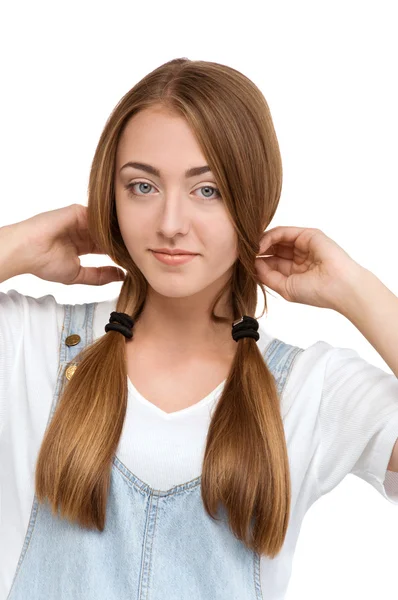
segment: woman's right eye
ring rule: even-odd
[[[142,181],[138,181],[138,182],[131,183],[126,185],[125,188],[128,191],[129,195],[134,195],[138,196],[143,195],[149,195],[146,193],[142,194],[138,194],[132,190],[137,185],[148,186],[149,188],[153,188],[155,187],[146,182]]]

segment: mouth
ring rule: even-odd
[[[157,254],[162,254],[168,256],[188,256],[193,255],[195,254],[189,253],[172,253],[156,251],[151,251]]]
[[[156,259],[164,264],[172,266],[184,264],[194,259],[198,255],[194,254],[172,254],[161,252],[151,251]]]
[[[189,255],[196,255],[198,254],[189,251],[179,250],[181,249],[175,250],[171,250],[169,251],[165,249],[158,250],[150,249],[151,252],[154,252],[158,254],[164,254],[172,256],[177,255],[184,255],[182,256]]]

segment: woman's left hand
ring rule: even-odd
[[[256,258],[256,269],[260,282],[275,291],[288,301],[310,305],[323,308],[329,308],[339,311],[344,301],[344,294],[363,268],[357,263],[336,243],[319,229],[283,226],[279,226],[265,232],[261,238],[259,255],[268,254],[273,256]]]

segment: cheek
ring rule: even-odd
[[[119,228],[125,244],[131,253],[133,251],[138,251],[140,247],[145,242],[145,238],[152,227],[152,224],[144,210],[141,215],[138,211],[134,211],[126,204],[121,203],[117,210],[117,215]]]
[[[237,237],[233,228],[229,224],[216,227],[213,225],[207,234],[206,241],[207,239],[206,246],[208,250],[208,255],[217,270],[228,268],[237,260]]]
[[[143,249],[150,245],[145,242],[144,235],[144,231],[137,221],[130,219],[132,218],[119,219],[119,226],[122,237],[127,250],[134,262],[138,264],[140,261],[140,255]]]

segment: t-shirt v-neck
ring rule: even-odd
[[[128,389],[131,394],[132,398],[136,399],[150,410],[152,410],[160,416],[166,419],[181,417],[201,409],[215,400],[215,396],[221,391],[226,382],[226,378],[214,389],[207,395],[199,401],[188,407],[174,411],[168,413],[157,406],[145,398],[136,388],[128,376],[127,375]]]

